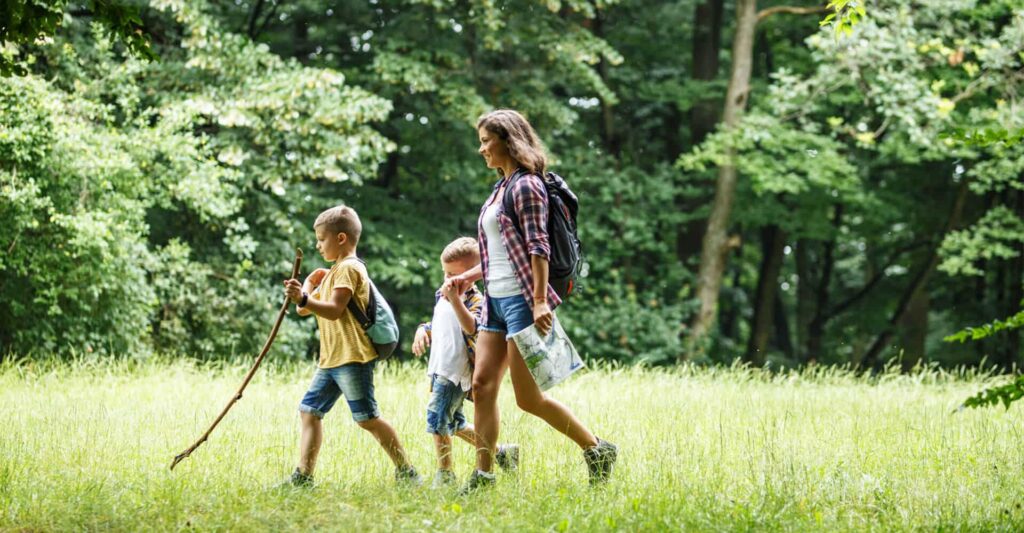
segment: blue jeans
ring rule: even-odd
[[[523,330],[534,323],[533,312],[525,298],[521,295],[500,298],[487,297],[488,311],[488,323],[481,326],[481,330],[499,333],[505,333],[507,337]]]
[[[373,374],[375,360],[367,363],[352,363],[328,369],[319,369],[315,372],[311,385],[300,403],[299,410],[321,418],[332,408],[340,396],[344,395],[355,421],[360,422],[378,418],[380,415],[374,395]]]
[[[450,436],[466,428],[467,424],[465,417],[462,411],[463,402],[467,395],[460,385],[436,374],[431,377],[431,398],[427,408],[427,433]]]

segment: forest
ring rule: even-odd
[[[477,154],[476,118],[494,108],[516,108],[531,120],[549,150],[552,167],[580,197],[579,230],[586,261],[577,290],[558,313],[585,358],[651,366],[742,362],[772,368],[835,365],[872,369],[923,365],[1014,368],[1021,363],[1024,286],[1024,111],[1024,9],[1017,0],[949,0],[780,4],[753,0],[366,0],[186,0],[43,2],[16,0],[1,7],[0,158],[0,357],[165,354],[211,360],[259,351],[297,246],[315,267],[312,222],[321,210],[343,203],[357,209],[365,225],[359,253],[400,319],[404,360],[416,325],[428,319],[442,275],[437,256],[445,244],[460,235],[476,236],[477,214],[495,179]],[[309,360],[318,349],[314,323],[289,317],[277,341],[274,358]]]

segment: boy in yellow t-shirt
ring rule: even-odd
[[[374,396],[373,371],[377,354],[364,330],[347,308],[350,299],[354,297],[359,308],[366,309],[370,297],[369,280],[365,267],[356,257],[356,249],[361,233],[361,223],[355,210],[343,205],[321,212],[314,224],[318,250],[326,261],[334,263],[330,269],[318,269],[311,273],[301,285],[296,279],[285,280],[285,294],[297,307],[299,316],[315,315],[320,332],[320,350],[319,363],[311,384],[299,407],[302,423],[299,464],[288,481],[295,486],[311,486],[317,457],[322,441],[322,418],[343,394],[358,425],[372,434],[386,451],[396,467],[396,481],[419,484],[421,479],[409,461],[393,427],[381,417]]]

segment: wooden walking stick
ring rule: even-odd
[[[214,429],[225,416],[230,408],[241,398],[243,392],[268,352],[275,338],[290,302],[286,296],[273,327],[262,349],[238,390],[232,397],[228,403],[206,432],[192,445],[174,458],[170,466],[171,471],[180,462],[189,456],[196,449],[205,442]],[[290,280],[298,277],[303,256],[301,249],[297,249]]]

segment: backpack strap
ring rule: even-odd
[[[369,285],[369,294],[367,310],[365,312],[357,305],[355,292],[348,302],[347,308],[353,315],[364,330],[372,326],[376,316],[376,310],[375,287],[367,274],[367,281]],[[344,259],[353,259],[361,263],[365,266],[365,261],[355,256]],[[368,316],[375,317],[372,319]]]
[[[505,213],[512,221],[514,227],[519,234],[523,236],[523,230],[518,215],[515,210],[515,206],[512,191],[513,186],[525,173],[524,169],[518,168],[513,174],[505,186],[503,197],[503,209]]]

